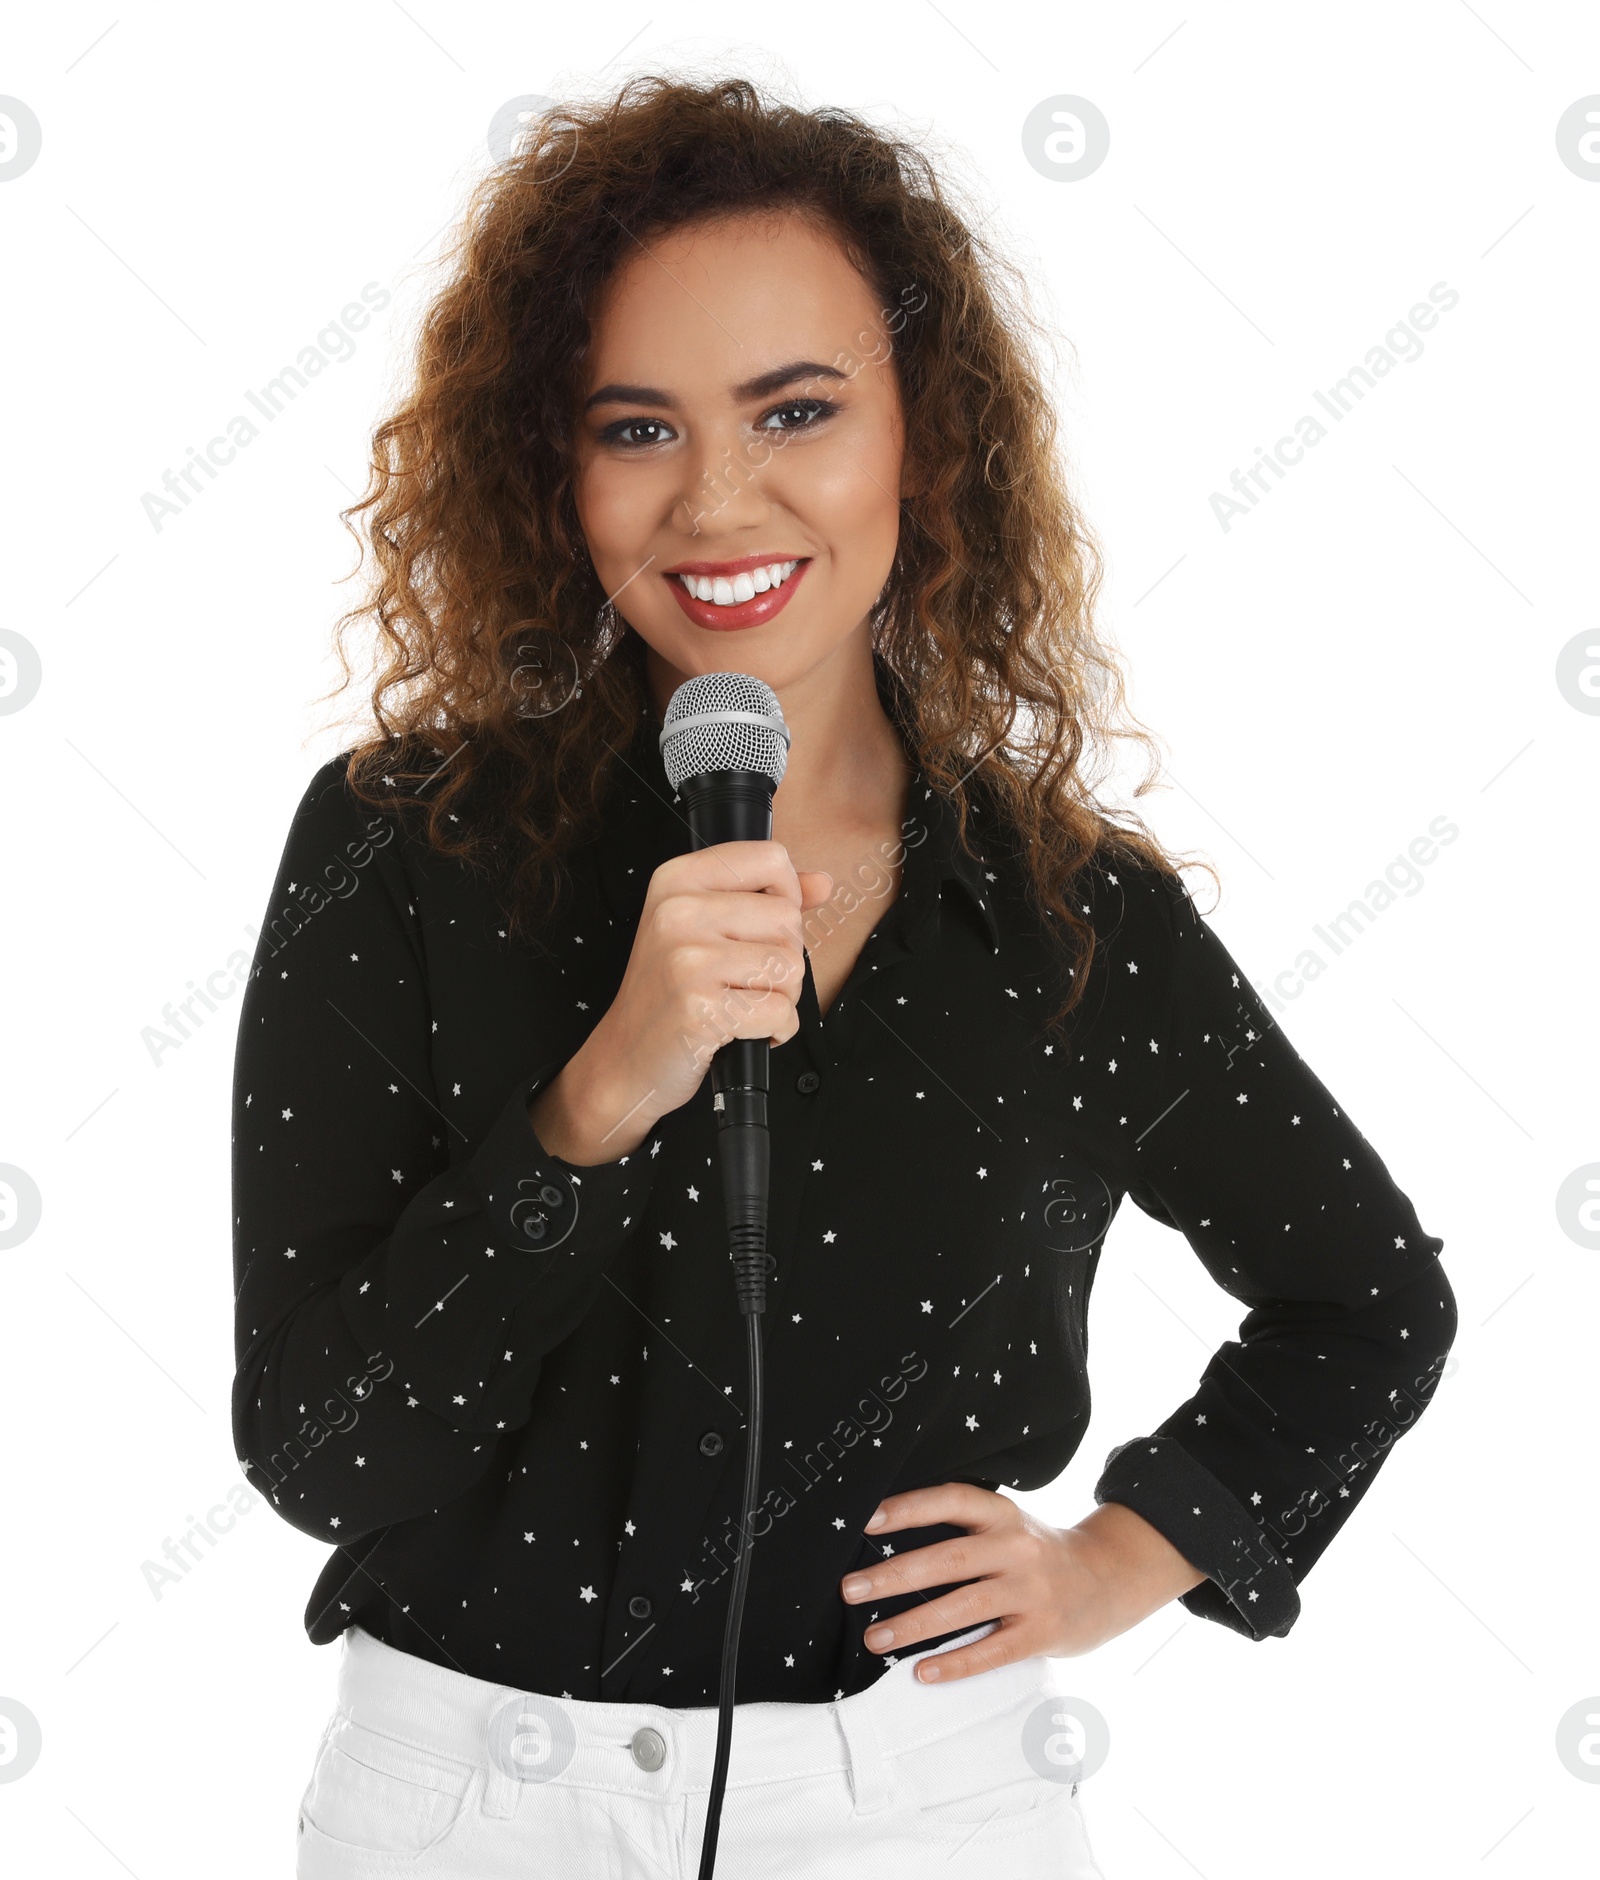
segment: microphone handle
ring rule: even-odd
[[[741,1310],[747,1313],[764,1311],[770,1155],[767,1106],[771,1042],[764,1038],[734,1038],[713,1053],[711,1070],[730,1253],[734,1263]],[[678,788],[688,812],[694,850],[735,840],[771,840],[773,782],[764,772],[720,769],[686,778]]]

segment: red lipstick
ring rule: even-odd
[[[713,631],[732,631],[763,624],[782,611],[809,566],[810,558],[759,554],[728,561],[685,561],[663,574],[683,611],[694,624]],[[731,579],[735,574],[780,564],[795,560],[796,566],[783,583],[738,604],[725,605],[696,599],[677,575],[690,574],[701,577]]]

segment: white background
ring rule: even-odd
[[[6,382],[0,625],[27,636],[44,662],[39,696],[0,724],[7,872],[0,1156],[39,1184],[42,1224],[0,1257],[4,1633],[0,1693],[38,1716],[44,1754],[0,1795],[0,1857],[15,1874],[290,1873],[297,1803],[333,1696],[337,1651],[309,1646],[301,1610],[326,1553],[261,1502],[158,1601],[142,1565],[241,1478],[230,1438],[229,1094],[235,1001],[156,1065],[141,1033],[253,937],[294,807],[315,766],[352,740],[327,705],[330,624],[356,597],[339,507],[356,494],[440,234],[487,163],[490,116],[513,95],[590,96],[636,70],[768,73],[926,139],[1028,274],[1062,343],[1058,395],[1075,484],[1108,558],[1101,620],[1127,659],[1133,705],[1170,754],[1164,784],[1138,804],[1167,842],[1216,861],[1224,898],[1191,876],[1202,910],[1262,986],[1441,815],[1461,834],[1280,1019],[1438,1235],[1461,1308],[1456,1366],[1306,1586],[1293,1634],[1256,1645],[1173,1606],[1064,1671],[1111,1723],[1111,1753],[1081,1797],[1109,1880],[1584,1872],[1600,1830],[1600,1790],[1561,1765],[1557,1720],[1600,1689],[1592,1403],[1600,1256],[1561,1231],[1556,1190],[1600,1151],[1593,1091],[1597,720],[1561,695],[1556,655],[1594,620],[1596,226],[1600,189],[1558,161],[1557,118],[1600,85],[1600,18],[1579,6],[1427,4],[1025,7],[997,4],[559,8],[357,0],[339,6],[27,8],[6,26],[0,80],[43,124],[40,160],[0,189]],[[1178,1237],[1126,1207],[1109,1240],[1093,1311],[1094,1424],[1073,1465],[1029,1506],[1061,1525],[1081,1518],[1108,1449],[1164,1417],[1240,1317]],[[1459,304],[1248,516],[1223,531],[1210,499],[1442,280]],[[140,504],[372,281],[395,297],[357,343],[159,532]],[[1022,120],[1056,93],[1089,97],[1111,123],[1110,157],[1090,178],[1047,180],[1023,158]]]

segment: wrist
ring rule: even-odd
[[[1150,1522],[1127,1505],[1108,1500],[1098,1506],[1071,1530],[1088,1543],[1089,1564],[1117,1605],[1132,1614],[1126,1623],[1133,1624],[1208,1578]]]
[[[535,1096],[528,1107],[529,1124],[541,1145],[551,1154],[579,1168],[615,1161],[632,1152],[645,1139],[659,1117],[641,1100],[618,1101],[585,1058],[585,1047]]]

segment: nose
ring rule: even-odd
[[[686,516],[691,533],[711,539],[742,536],[766,523],[772,507],[767,489],[770,472],[766,467],[773,450],[763,440],[751,438],[737,424],[710,426],[699,434],[699,444],[682,455],[686,482],[681,495],[679,515]]]

